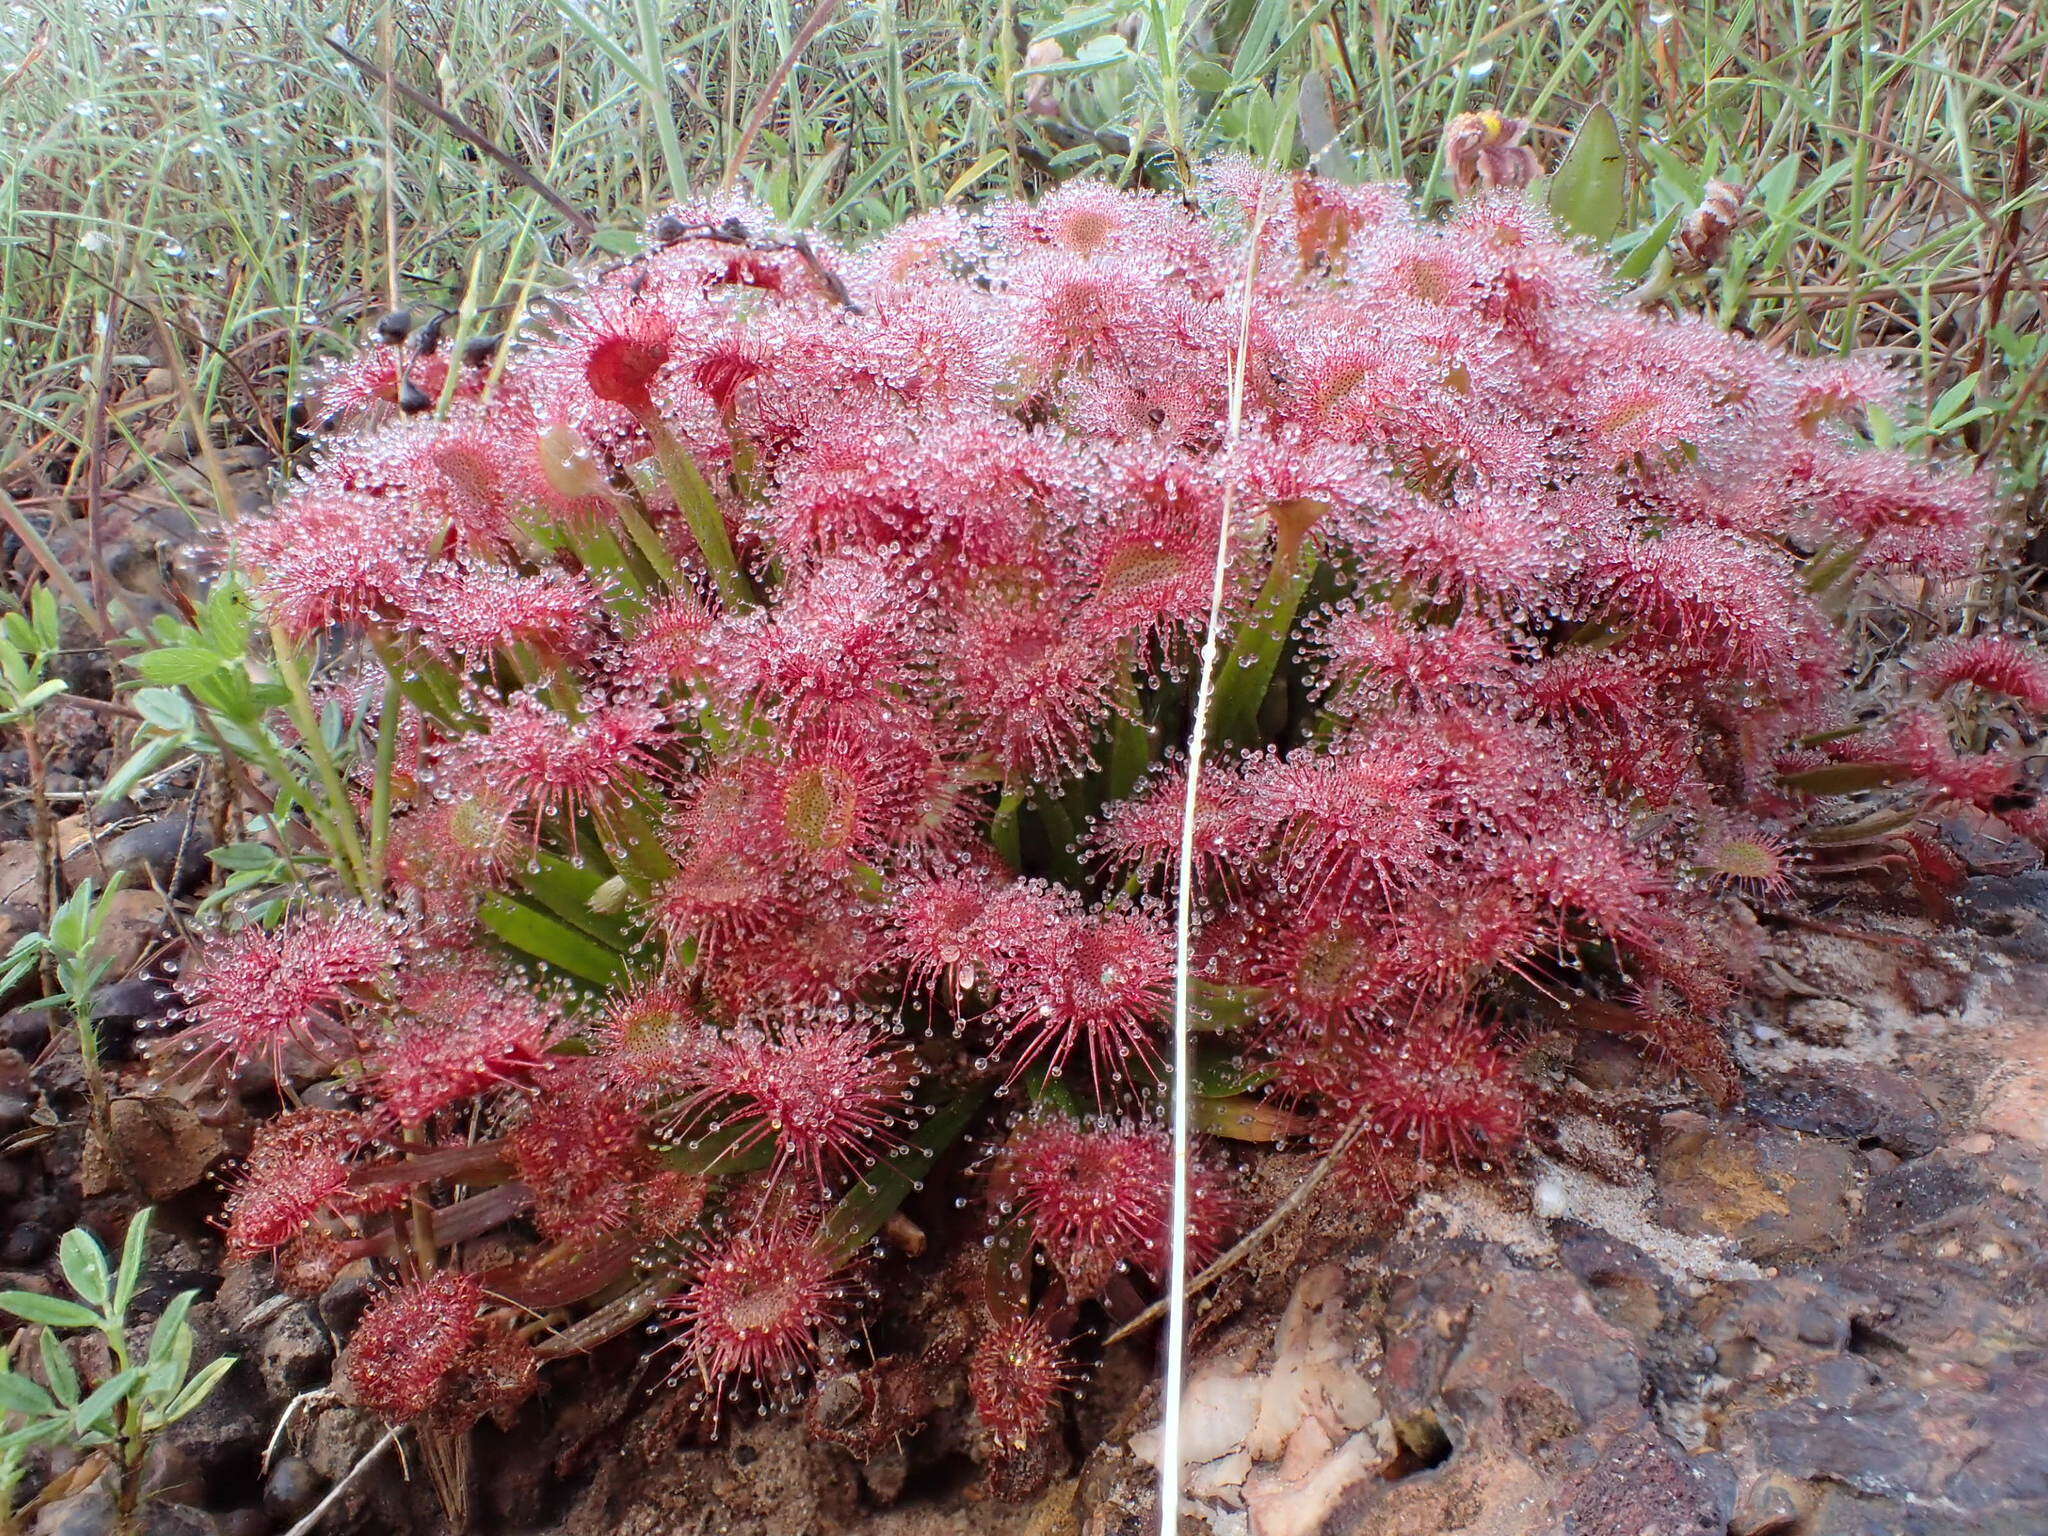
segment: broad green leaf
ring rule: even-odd
[[[580,980],[600,986],[614,986],[625,973],[624,957],[552,916],[501,893],[491,893],[482,903],[478,913],[485,927],[506,945]]]
[[[100,803],[105,804],[123,797],[177,753],[184,744],[176,738],[165,736],[152,736],[145,739],[137,748],[106,780],[99,793]]]
[[[262,843],[242,842],[222,846],[209,851],[208,857],[218,868],[235,872],[270,869],[282,860],[277,849]]]
[[[72,1228],[62,1235],[59,1247],[60,1266],[67,1283],[79,1297],[103,1315],[107,1312],[110,1278],[106,1254],[95,1237],[83,1228]]]
[[[250,606],[237,583],[223,582],[215,588],[200,615],[204,642],[219,656],[226,659],[240,658],[246,652],[250,626]]]
[[[1229,1098],[1251,1092],[1271,1081],[1276,1071],[1272,1064],[1248,1064],[1240,1052],[1222,1048],[1214,1041],[1197,1042],[1193,1067],[1193,1087],[1198,1096],[1210,1098]]]
[[[97,1313],[75,1302],[26,1291],[15,1290],[0,1293],[0,1310],[10,1313],[24,1321],[54,1328],[98,1328],[102,1320]]]
[[[0,1453],[10,1453],[30,1447],[43,1441],[57,1438],[68,1433],[70,1428],[68,1419],[60,1413],[36,1419],[0,1435]],[[5,1467],[0,1467],[0,1486],[4,1486]]]
[[[1197,1130],[1227,1139],[1253,1143],[1271,1143],[1306,1132],[1312,1124],[1311,1119],[1282,1110],[1268,1101],[1241,1095],[1227,1098],[1199,1097],[1193,1101],[1191,1122]]]
[[[143,653],[133,662],[138,673],[149,683],[165,686],[188,686],[206,680],[220,671],[225,664],[220,656],[197,646],[175,646]]]
[[[1611,112],[1603,105],[1595,107],[1582,122],[1567,154],[1549,181],[1548,207],[1567,230],[1603,244],[1612,239],[1622,224],[1626,186],[1626,161],[1620,134]]]
[[[1617,280],[1623,283],[1636,284],[1646,277],[1668,244],[1686,212],[1684,206],[1673,206],[1642,238],[1617,267]]]
[[[1246,986],[1231,986],[1194,979],[1190,985],[1190,1013],[1192,1026],[1200,1031],[1221,1032],[1243,1029],[1254,1021],[1259,1007],[1267,995],[1263,989]]]
[[[589,863],[576,863],[544,850],[536,854],[518,878],[525,892],[553,915],[606,948],[622,954],[631,947],[637,937],[634,926],[600,908],[599,891],[613,878],[609,870]]]

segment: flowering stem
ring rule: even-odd
[[[381,892],[385,878],[387,846],[392,814],[392,787],[402,695],[396,675],[388,676],[380,718],[371,811],[370,875],[374,891]]]
[[[636,504],[637,497],[621,497],[616,503],[618,514],[639,551],[655,575],[671,588],[677,584],[679,572],[673,557]]]
[[[1019,820],[1023,796],[1022,789],[1006,788],[999,803],[990,827],[990,838],[998,853],[1013,871],[1021,869],[1021,852]]]
[[[711,490],[687,452],[664,423],[653,419],[647,426],[664,476],[715,581],[727,611],[738,611],[758,606],[759,598],[745,574],[740,570],[722,512]]]
[[[1105,785],[1105,799],[1116,800],[1129,795],[1151,762],[1152,742],[1141,715],[1139,693],[1132,665],[1126,662],[1119,681]],[[1128,658],[1130,647],[1126,644],[1125,651]]]
[[[1217,740],[1249,745],[1256,737],[1259,711],[1271,686],[1303,594],[1317,564],[1305,534],[1322,508],[1316,503],[1290,502],[1269,509],[1275,526],[1275,552],[1250,626],[1235,640],[1216,687]]]
[[[351,802],[338,769],[329,751],[304,677],[290,642],[275,622],[270,627],[276,666],[287,688],[289,712],[326,793],[332,816],[319,818],[329,823],[331,848],[345,864],[345,872],[359,893],[367,899],[374,896],[367,860],[349,807]],[[313,812],[313,801],[305,801],[310,816]]]
[[[1063,801],[1048,797],[1040,802],[1037,808],[1048,839],[1053,872],[1060,880],[1079,886],[1084,878],[1075,854],[1077,839],[1073,819]]]

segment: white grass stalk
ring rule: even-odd
[[[1220,643],[1235,502],[1234,454],[1241,431],[1254,297],[1266,211],[1266,192],[1263,186],[1251,223],[1238,336],[1231,362],[1224,456],[1226,475],[1215,562],[1189,741],[1184,805],[1176,877],[1176,947],[1171,1086],[1172,1181],[1170,1207],[1166,1350],[1159,1460],[1159,1529],[1162,1536],[1177,1536],[1182,1479],[1182,1400],[1186,1361],[1191,1085],[1191,954],[1196,810]]]

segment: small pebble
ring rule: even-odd
[[[305,1457],[285,1457],[273,1465],[263,1489],[264,1510],[276,1520],[292,1520],[301,1517],[311,1509],[324,1491],[325,1481]]]

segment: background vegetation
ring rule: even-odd
[[[1186,162],[1217,150],[1257,149],[1351,179],[1399,177],[1442,194],[1438,141],[1447,116],[1489,106],[1532,121],[1530,141],[1554,165],[1572,127],[1598,102],[1613,108],[1626,148],[1627,201],[1617,246],[1657,236],[1715,174],[1749,184],[1758,216],[1704,299],[1729,323],[1817,348],[1875,347],[1921,369],[1934,428],[1958,430],[1970,451],[2013,461],[2016,491],[2038,528],[2048,380],[2040,301],[2048,126],[2048,17],[2022,0],[1715,0],[1457,0],[1404,6],[1371,0],[1148,0],[1059,5],[1023,0],[629,0],[420,0],[325,9],[282,1],[53,0],[0,14],[0,487],[54,522],[83,505],[97,453],[166,408],[187,409],[211,441],[290,446],[284,411],[307,368],[398,302],[448,305],[465,333],[498,329],[509,306],[594,253],[622,247],[652,209],[739,177],[779,212],[848,241],[940,201],[1022,191],[1077,173],[1169,186]]]

